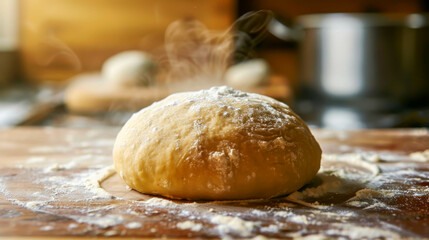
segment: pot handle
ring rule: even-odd
[[[296,29],[292,27],[291,21],[289,21],[277,15],[275,15],[271,20],[268,26],[268,30],[271,34],[280,39],[289,42],[295,42],[299,40],[298,34]]]

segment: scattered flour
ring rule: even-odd
[[[347,205],[355,207],[365,207],[369,205],[369,203],[362,201],[349,201],[348,200]]]
[[[255,209],[250,212],[252,215],[255,215],[259,217],[266,216],[267,214],[266,212],[259,210]]]
[[[217,215],[211,218],[211,222],[215,224],[219,224],[216,227],[219,231],[221,235],[226,235],[230,233],[234,233],[238,234],[242,237],[249,237],[254,229],[260,224],[255,222],[250,221],[246,221],[238,217],[233,217],[221,215]]]
[[[381,208],[382,208],[386,209],[387,207],[387,205],[383,203],[378,201],[379,202],[376,202],[364,208],[365,209]]]
[[[154,197],[151,198],[143,202],[147,205],[152,206],[172,207],[176,207],[179,205],[172,201],[160,198]]]
[[[351,198],[347,201],[352,201],[364,199],[371,199],[379,197],[393,197],[394,195],[392,192],[383,190],[377,190],[365,188],[366,189],[362,189],[356,192],[354,197]]]
[[[23,204],[24,207],[31,209],[36,209],[44,206],[48,203],[44,201],[28,201]]]
[[[274,213],[275,216],[281,217],[292,222],[299,223],[308,224],[308,221],[306,216],[302,215],[298,215],[292,212],[284,211],[279,211]]]
[[[270,239],[262,235],[258,235],[254,237],[253,236],[252,240],[267,240]]]
[[[341,237],[355,239],[377,239],[381,238],[398,239],[399,235],[391,228],[358,226],[346,223],[352,212],[340,214],[322,210],[327,206],[320,206],[315,203],[308,203],[301,200],[307,197],[318,198],[330,192],[335,192],[342,183],[336,178],[329,178],[335,175],[319,176],[323,182],[318,186],[305,188],[284,198],[297,204],[312,207],[301,212],[295,211],[296,204],[288,203],[278,203],[275,207],[267,206],[263,211],[251,208],[252,201],[230,201],[236,205],[250,205],[245,207],[245,211],[224,211],[216,207],[212,208],[204,203],[178,203],[161,198],[153,197],[145,201],[126,201],[128,205],[124,207],[123,199],[113,199],[106,208],[101,208],[94,199],[112,199],[111,195],[100,187],[100,183],[115,173],[112,165],[98,170],[92,169],[84,173],[64,174],[58,171],[75,168],[78,163],[94,159],[94,155],[89,154],[74,158],[71,162],[64,164],[53,164],[39,171],[46,173],[43,177],[39,177],[33,183],[42,187],[18,200],[11,196],[7,183],[8,177],[0,177],[0,193],[13,203],[33,211],[48,213],[73,219],[76,223],[70,223],[66,229],[82,229],[87,226],[82,224],[90,224],[103,228],[107,228],[122,224],[128,229],[138,229],[142,227],[142,222],[127,222],[130,218],[122,216],[128,214],[141,217],[148,216],[161,208],[166,208],[169,214],[182,217],[186,217],[185,221],[179,222],[175,225],[179,229],[194,231],[205,231],[204,227],[208,223],[213,230],[217,230],[221,238],[228,238],[229,235],[250,238],[256,233],[266,235],[283,233],[281,223],[293,222],[305,226],[309,224],[319,224],[320,220],[313,217],[323,215],[324,219],[337,220],[329,230],[324,230],[314,235],[301,236],[309,233],[304,230],[292,233],[297,239],[324,239]],[[425,179],[429,176],[424,172],[419,173],[412,169],[380,174],[380,170],[374,163],[382,161],[377,154],[368,155],[360,154],[324,154],[324,160],[343,163],[347,161],[357,168],[363,170],[354,174],[367,179],[378,175],[382,177],[403,176],[409,179]],[[378,208],[387,209],[386,203],[376,200],[395,196],[395,192],[384,190],[374,190],[368,183],[365,188],[358,191],[345,203],[350,206],[362,207],[366,209]],[[83,199],[73,198],[72,203],[79,205],[83,209],[68,208],[56,209],[56,199],[67,199],[67,195],[73,195],[75,190],[86,190]],[[243,217],[256,218],[264,218],[275,215],[275,223],[271,223],[262,227],[262,223],[243,219]],[[408,157],[418,162],[426,162],[429,149],[424,151],[410,154]],[[49,163],[45,157],[32,157],[25,160],[27,164]],[[329,169],[321,169],[327,172],[349,179],[349,172]],[[35,152],[49,153],[55,151],[60,152],[66,149],[60,148],[51,149],[40,147],[31,150]],[[407,191],[427,193],[429,188],[414,188],[410,187]],[[104,233],[105,237],[123,234],[115,230],[109,230]],[[56,228],[54,224],[40,227],[40,231],[50,231]],[[195,223],[195,212],[201,214],[198,220],[206,222]],[[70,213],[61,215],[61,211],[81,211],[78,213]],[[267,239],[265,235],[258,235],[252,239]],[[44,196],[45,190],[50,190],[50,196]],[[158,230],[151,227],[150,232],[154,233]],[[107,158],[99,158],[100,164]],[[159,207],[151,211],[151,206]],[[83,142],[82,147],[89,144]],[[214,212],[228,215],[215,214]],[[193,209],[191,212],[185,209]]]
[[[364,209],[380,208],[389,209],[394,209],[393,207],[389,207],[385,204],[376,199],[379,198],[390,198],[394,196],[394,195],[395,194],[390,191],[384,190],[377,190],[365,188],[360,190],[355,193],[355,196],[347,200],[346,203],[347,205],[355,207],[364,207]]]
[[[300,215],[294,215],[292,216],[291,216],[287,219],[289,220],[296,223],[307,224],[309,223],[306,216]]]
[[[336,239],[338,238],[329,237],[325,235],[321,234],[312,234],[314,235],[300,236],[290,236],[294,238],[292,239],[299,240],[331,240]],[[343,238],[339,238],[337,239],[341,239]]]
[[[72,223],[70,224],[69,224],[67,228],[70,229],[74,229],[78,227],[78,224]]]
[[[101,215],[87,216],[71,216],[69,217],[79,223],[85,223],[98,226],[102,228],[106,228],[114,226],[120,224],[122,224],[124,220],[122,215],[111,214],[103,215],[99,214]]]
[[[342,184],[341,180],[334,176],[326,175],[319,175],[322,179],[322,184],[316,187],[310,187],[306,188],[302,191],[300,192],[304,195],[302,196],[317,198],[321,197],[326,194],[331,192],[335,192]]]
[[[108,237],[117,235],[119,233],[117,231],[113,230],[108,230],[110,231],[106,231],[104,234],[104,236],[108,236]]]
[[[112,198],[113,196],[102,188],[101,188],[100,184],[106,179],[113,175],[116,172],[113,166],[113,164],[102,169],[97,171],[94,173],[89,177],[84,180],[85,187],[93,193],[97,195],[93,198]]]
[[[335,174],[343,178],[350,178],[354,180],[367,181],[371,178],[377,176],[380,172],[379,167],[371,161],[367,160],[364,155],[353,153],[348,154],[322,154],[322,161],[326,161],[334,163],[344,163],[352,167],[353,172],[347,172],[347,170],[339,169],[335,165],[331,168],[327,168],[322,165],[321,172],[334,171]],[[356,172],[359,168],[361,171]]]
[[[44,169],[44,172],[47,173],[58,171],[66,170],[68,169],[72,169],[76,167],[76,162],[72,161],[66,164],[61,164],[55,163],[49,166]]]
[[[142,227],[142,224],[139,222],[129,222],[131,223],[127,223],[125,226],[126,228],[131,229],[137,229]]]
[[[410,158],[415,161],[422,162],[429,162],[429,149],[424,150],[426,151],[418,152],[414,152],[410,154],[409,155]]]
[[[183,221],[185,222],[180,222],[176,224],[177,228],[184,230],[189,229],[187,230],[196,231],[200,231],[203,227],[203,225],[199,223],[196,223],[192,221]]]
[[[39,229],[42,231],[50,231],[54,229],[54,227],[49,225],[45,226],[44,226]]]
[[[276,211],[274,215],[276,216],[283,217],[288,217],[292,215],[293,215],[293,213],[288,211]]]
[[[381,239],[379,238],[386,239],[400,239],[400,236],[396,233],[390,230],[385,230],[380,228],[372,227],[366,227],[356,226],[349,224],[332,224],[331,229],[327,230],[326,233],[328,235],[338,235],[347,236],[352,239]]]

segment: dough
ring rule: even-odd
[[[168,197],[193,200],[202,199],[242,199],[269,198],[290,193],[297,190],[312,179],[320,167],[321,149],[307,126],[287,105],[265,96],[237,91],[228,87],[214,87],[208,90],[193,92],[176,93],[143,109],[132,116],[119,133],[114,146],[113,157],[116,170],[128,186],[143,193],[164,195]]]
[[[143,52],[137,51],[126,51],[110,57],[103,65],[102,70],[102,77],[110,84],[114,86],[125,87],[141,86],[145,86],[152,85],[154,81],[154,76],[156,72],[157,66],[156,62],[152,58],[149,54]]]

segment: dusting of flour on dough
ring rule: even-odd
[[[174,94],[141,110],[130,118],[118,134],[113,153],[113,157],[117,170],[128,185],[139,192],[189,200],[206,199],[222,199],[269,198],[295,191],[311,180],[319,168],[321,152],[320,147],[308,127],[286,104],[263,95],[238,91],[226,86],[221,86],[193,92],[183,92]]]

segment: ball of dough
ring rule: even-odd
[[[227,85],[234,88],[247,88],[256,87],[264,84],[266,81],[270,72],[268,63],[262,59],[251,59],[253,60],[248,60],[229,67],[225,73],[225,80]]]
[[[113,157],[116,170],[128,186],[142,193],[156,194],[174,198],[195,200],[200,199],[211,199],[215,200],[269,198],[290,193],[297,190],[312,179],[320,168],[321,149],[307,126],[287,105],[265,96],[237,91],[228,87],[215,87],[208,90],[193,92],[176,93],[143,109],[132,116],[119,133],[114,146]]]
[[[116,86],[124,87],[141,86],[145,86],[152,85],[154,81],[153,80],[156,72],[157,66],[156,62],[152,58],[149,54],[143,52],[137,51],[128,51],[117,54],[111,57],[103,64],[102,71],[102,77],[110,84]]]

